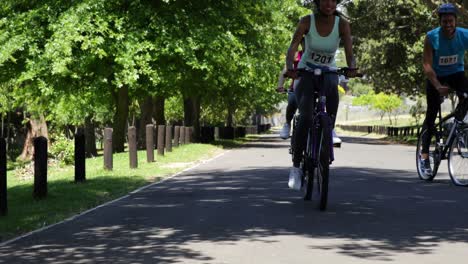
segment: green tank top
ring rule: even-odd
[[[299,63],[299,68],[305,68],[311,64],[318,66],[324,66],[333,68],[337,68],[336,67],[335,55],[340,43],[339,24],[340,17],[338,16],[335,17],[335,21],[333,29],[329,35],[325,37],[320,36],[316,28],[315,23],[315,18],[314,14],[311,14],[310,26],[309,31],[304,37],[305,39],[305,52],[302,57]]]

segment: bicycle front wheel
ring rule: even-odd
[[[448,164],[449,174],[453,183],[458,186],[468,186],[468,127],[465,127],[457,134],[450,148],[450,151],[448,155]]]
[[[301,165],[303,172],[301,190],[302,188],[303,196],[304,200],[311,200],[313,189],[313,182],[314,174],[313,176],[314,171],[310,160],[306,156],[301,164]]]
[[[433,180],[437,173],[440,162],[440,157],[439,152],[437,148],[437,140],[435,134],[433,132],[430,140],[429,151],[429,158],[432,170],[432,174],[429,175],[425,173],[421,167],[421,162],[422,140],[425,135],[430,132],[426,129],[423,129],[420,134],[418,140],[416,152],[416,164],[418,175],[421,180],[429,181]]]
[[[319,209],[322,211],[326,210],[327,206],[328,198],[329,172],[330,158],[330,150],[332,142],[331,139],[331,134],[330,119],[326,116],[321,116],[319,121],[320,123],[319,135],[317,143],[318,143],[318,161],[316,169],[317,186],[317,190],[319,198]]]

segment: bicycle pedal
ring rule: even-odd
[[[341,148],[341,143],[337,143],[333,144],[333,147],[337,148]]]

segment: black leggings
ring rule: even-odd
[[[314,105],[313,96],[315,90],[322,89],[327,97],[326,106],[327,113],[328,113],[332,120],[333,128],[338,108],[339,99],[338,88],[338,75],[334,74],[326,74],[322,76],[316,76],[310,72],[301,72],[301,78],[295,91],[300,113],[300,117],[296,129],[294,143],[294,151],[293,164],[295,167],[299,167],[304,149],[306,144],[307,138],[306,139],[308,126],[313,118]],[[319,87],[320,78],[323,78],[322,87]]]
[[[441,102],[441,97],[439,93],[429,80],[427,80],[426,88],[427,100],[427,107],[426,116],[423,125],[423,130],[429,128],[430,128],[429,133],[425,133],[422,139],[422,150],[421,152],[426,154],[430,152],[429,151],[430,140],[434,131],[433,129],[437,116]],[[463,72],[459,72],[454,74],[446,76],[441,77],[437,77],[440,82],[444,85],[448,85],[452,89],[454,89],[457,93],[461,103],[463,92],[468,92],[468,81]],[[463,119],[464,115],[464,113],[462,117],[457,115],[457,119]]]
[[[286,122],[289,124],[291,124],[291,122],[296,112],[298,107],[297,105],[296,96],[294,92],[288,92],[288,104],[286,110]]]

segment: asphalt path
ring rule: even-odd
[[[414,147],[390,144],[374,139],[345,137],[342,148],[336,150],[336,160],[332,166],[328,210],[322,213],[316,209],[316,203],[303,201],[300,193],[286,188],[290,163],[288,152],[288,141],[282,141],[274,135],[265,135],[257,141],[227,152],[213,160],[163,182],[149,187],[122,199],[60,224],[9,243],[0,247],[0,263],[221,263],[453,263],[466,263],[468,256],[468,188],[454,187],[448,178],[445,161],[437,178],[431,183],[420,181],[415,172]]]

